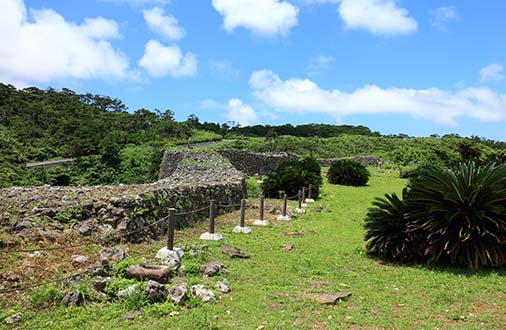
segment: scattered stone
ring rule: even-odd
[[[321,304],[334,304],[339,300],[345,299],[346,298],[352,295],[352,293],[350,292],[339,292],[337,293],[313,294],[309,294],[305,296],[312,299],[316,301]]]
[[[283,233],[284,236],[295,237],[300,237],[304,236],[304,233],[300,232],[287,232]]]
[[[85,280],[81,273],[76,273],[67,278],[67,282],[72,286],[76,286],[78,285]]]
[[[128,320],[132,320],[138,317],[142,316],[142,312],[141,310],[137,310],[135,311],[130,311],[124,314],[123,317],[123,318]]]
[[[315,212],[331,213],[331,211],[327,209],[323,208],[324,207],[320,205],[320,206],[315,207],[310,211]]]
[[[107,284],[117,281],[117,279],[113,277],[98,277],[94,280],[93,285],[96,291],[101,292],[106,292]]]
[[[87,266],[86,271],[87,273],[93,276],[97,276],[106,277],[108,276],[108,274],[106,270],[100,266],[94,265],[92,265],[88,267]]]
[[[191,287],[191,291],[193,295],[199,298],[204,302],[215,301],[216,299],[215,294],[209,289],[202,285],[194,285]]]
[[[75,290],[70,292],[65,295],[61,302],[61,305],[67,307],[81,306],[84,302],[84,297],[80,290]]]
[[[79,227],[79,232],[84,236],[90,236],[92,233],[92,228],[89,224],[85,223]]]
[[[135,293],[139,288],[139,286],[135,284],[136,285],[132,285],[123,290],[118,291],[117,296],[120,298],[124,298],[129,297]]]
[[[229,244],[224,244],[226,245],[221,246],[222,252],[228,255],[232,258],[249,258],[250,256],[244,253],[238,249]]]
[[[284,244],[282,247],[282,249],[289,252],[293,250],[294,248],[294,244],[292,243],[286,243],[288,244]]]
[[[81,255],[72,255],[72,263],[80,264],[84,264],[89,261],[89,257]]]
[[[170,298],[175,304],[179,305],[183,305],[185,302],[187,298],[188,286],[186,282],[182,282],[178,284],[176,284],[170,288],[168,293]]]
[[[214,261],[207,261],[200,267],[200,271],[203,275],[207,275],[209,277],[215,276],[221,273],[226,272],[226,267],[222,262]]]
[[[5,322],[9,325],[13,325],[13,324],[21,322],[22,319],[20,314],[15,314],[6,318],[5,317]]]
[[[101,259],[107,258],[110,261],[117,262],[122,261],[125,257],[125,250],[122,249],[117,247],[111,247],[109,248],[104,248],[100,251],[100,255]]]
[[[221,281],[217,283],[215,287],[219,292],[226,294],[231,292],[232,290],[232,288],[227,284],[222,281]]]
[[[303,208],[296,208],[296,213],[303,214],[305,213],[305,209]]]
[[[158,302],[163,301],[167,298],[168,294],[168,291],[166,287],[162,284],[156,281],[150,280],[146,285],[144,291],[146,294],[148,299],[152,302]]]
[[[28,257],[33,258],[39,257],[42,256],[41,252],[37,251],[33,251],[33,252],[28,254]]]
[[[155,281],[162,283],[166,283],[170,276],[171,272],[169,268],[165,266],[148,265],[142,266],[134,265],[130,265],[126,270],[126,278],[133,278],[142,280],[147,279]]]
[[[180,315],[181,314],[177,311],[173,311],[169,313],[169,317],[170,315],[171,317]]]

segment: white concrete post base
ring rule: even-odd
[[[167,247],[164,247],[159,250],[155,256],[155,258],[160,259],[171,259],[175,260],[180,261],[184,254],[182,250],[178,248],[174,248],[174,250],[168,250]]]
[[[304,214],[305,213],[305,209],[301,208],[296,208],[296,212],[300,214]]]
[[[250,234],[252,231],[250,227],[244,226],[246,227],[237,226],[231,231],[234,233],[238,234],[242,233],[245,234]]]
[[[307,203],[313,203],[316,201],[314,199],[310,198],[306,198],[304,202]]]
[[[290,221],[291,219],[291,217],[287,215],[286,216],[280,215],[278,215],[277,218],[278,221]]]
[[[308,204],[304,203],[302,203],[301,206],[303,208],[308,207]]]
[[[269,226],[270,224],[271,223],[267,220],[255,220],[253,223],[254,226]]]
[[[219,233],[214,233],[212,234],[208,232],[204,233],[200,236],[201,241],[202,240],[213,241],[218,241],[223,239],[223,236]]]

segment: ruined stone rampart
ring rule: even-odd
[[[281,162],[300,159],[297,155],[283,152],[281,153],[254,153],[241,150],[227,149],[217,151],[220,155],[228,159],[233,166],[238,170],[246,174],[246,175],[267,174],[274,170]]]
[[[354,160],[360,163],[365,166],[375,166],[383,164],[387,164],[390,163],[389,161],[375,156],[357,156],[355,157],[338,158],[326,159],[320,159],[319,161],[321,166],[330,166],[334,161],[339,160],[347,159]]]
[[[177,165],[170,169],[171,175],[155,183],[138,185],[95,186],[79,187],[17,187],[0,190],[0,223],[3,231],[26,240],[54,239],[67,230],[77,229],[82,235],[116,240],[124,238],[130,241],[139,241],[149,238],[155,238],[165,233],[167,229],[167,222],[163,221],[156,225],[150,226],[166,216],[168,207],[175,207],[177,213],[192,211],[207,207],[212,199],[218,204],[237,204],[246,195],[244,175],[231,166],[228,161],[216,154],[186,152],[178,155]],[[196,213],[176,217],[178,227],[188,226],[198,220],[208,216],[209,211],[205,209]]]

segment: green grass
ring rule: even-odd
[[[272,228],[255,228],[250,236],[230,234],[231,226],[221,229],[225,237],[224,241],[210,244],[210,259],[224,261],[230,273],[226,276],[234,290],[231,294],[221,296],[217,303],[178,309],[181,315],[172,317],[162,314],[174,310],[169,306],[161,305],[145,309],[142,317],[129,322],[121,316],[129,309],[122,303],[108,303],[70,309],[59,308],[36,312],[24,311],[21,327],[33,329],[256,329],[261,326],[267,329],[506,329],[506,283],[504,271],[472,271],[454,268],[432,268],[421,265],[413,266],[385,264],[366,256],[363,242],[364,230],[362,226],[366,211],[374,197],[382,195],[386,192],[400,192],[406,182],[389,173],[377,174],[373,174],[367,187],[348,187],[324,184],[322,198],[308,208],[321,205],[332,213],[307,213],[303,218],[287,223],[274,223]],[[351,291],[353,295],[346,300],[333,306],[320,305],[305,297],[306,293]],[[222,243],[231,243],[252,256],[247,260],[231,260],[218,249]],[[303,231],[304,237],[287,237],[282,234],[288,231]],[[279,247],[289,242],[296,246],[292,252],[285,251]],[[197,236],[193,235],[187,241],[196,241]],[[20,305],[12,308],[19,311]],[[211,285],[217,280],[211,279]]]

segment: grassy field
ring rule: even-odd
[[[386,192],[400,192],[406,182],[392,174],[380,173],[372,176],[368,186],[359,188],[324,185],[322,198],[308,208],[321,205],[332,213],[309,213],[289,223],[274,223],[271,228],[255,228],[250,236],[230,234],[239,212],[219,217],[220,229],[225,238],[223,242],[210,244],[207,259],[223,261],[230,272],[225,276],[234,290],[231,294],[220,296],[216,304],[200,305],[194,301],[193,308],[178,308],[169,303],[144,307],[144,315],[134,320],[125,320],[122,315],[133,307],[125,303],[98,303],[72,309],[54,308],[39,311],[20,305],[2,309],[3,318],[20,310],[24,320],[19,327],[31,329],[255,329],[506,329],[506,283],[504,271],[470,271],[463,269],[385,264],[366,256],[363,241],[364,231],[362,225],[366,211],[374,197],[381,196]],[[334,305],[321,305],[308,298],[306,294],[351,291],[352,296]],[[151,257],[165,243],[161,241],[145,245],[130,246],[130,255]],[[220,251],[219,246],[224,243],[230,243],[252,256],[249,260],[231,259]],[[179,242],[196,242],[205,225],[177,232]],[[191,269],[200,260],[185,257],[185,268]],[[295,231],[304,233],[304,237],[287,237],[282,233]],[[280,247],[287,243],[294,243],[294,248],[290,253]],[[193,273],[189,279],[191,283],[203,280]],[[248,210],[248,221],[254,221],[254,210]],[[178,310],[180,315],[170,317],[168,312]],[[212,279],[209,284],[215,283],[217,279]]]

